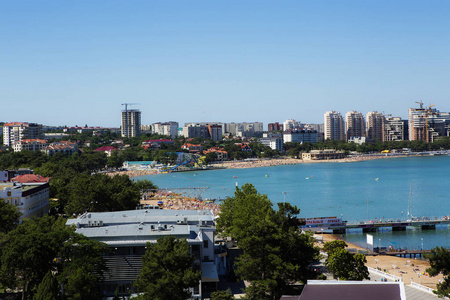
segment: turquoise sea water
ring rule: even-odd
[[[343,163],[307,163],[292,165],[245,169],[232,169],[151,175],[141,177],[152,181],[161,188],[190,187],[209,187],[202,197],[207,198],[223,198],[233,195],[236,184],[253,183],[260,193],[266,194],[275,203],[283,201],[283,192],[286,192],[286,201],[295,205],[301,209],[300,217],[321,217],[336,216],[348,221],[382,219],[406,219],[408,215],[408,202],[411,215],[415,217],[439,217],[450,214],[449,198],[450,194],[450,156],[434,156],[432,157],[412,157],[381,159],[361,162]],[[439,245],[450,247],[450,231],[446,228],[435,230],[407,230],[406,232],[374,233],[375,246],[396,246],[420,249],[423,240],[424,249]],[[365,234],[346,234],[345,239],[352,242],[362,244],[365,240]]]

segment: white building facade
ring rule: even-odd
[[[154,134],[158,134],[162,135],[169,136],[172,138],[176,138],[178,134],[178,130],[179,124],[180,123],[171,121],[169,122],[163,122],[153,123],[151,126],[151,132]]]
[[[376,111],[371,111],[373,112],[368,112],[366,115],[366,128],[367,132],[366,135],[368,140],[371,141],[384,141],[384,130],[385,118],[383,114]]]
[[[345,139],[345,130],[344,121],[342,116],[339,112],[333,111],[329,111],[324,114],[324,139],[327,140],[327,139],[344,141]]]
[[[22,215],[21,218],[41,217],[49,212],[49,183],[11,183],[7,183],[0,183],[0,198],[2,198],[8,203],[16,207]]]
[[[42,138],[41,130],[43,126],[38,124],[33,123],[21,122],[11,122],[3,125],[3,141],[4,145],[8,146],[13,147],[15,143],[19,142],[25,139],[38,139]]]
[[[352,140],[350,139],[365,137],[366,133],[365,126],[365,121],[363,116],[362,113],[354,111],[349,111],[351,112],[347,112],[345,120],[346,121],[345,126],[346,124],[346,135],[347,141]]]
[[[109,269],[102,284],[102,288],[105,295],[112,295],[117,288],[120,293],[133,289],[133,283],[142,268],[142,256],[145,252],[146,243],[156,243],[158,238],[170,235],[187,241],[190,247],[190,251],[195,258],[193,269],[201,270],[202,276],[200,284],[191,290],[193,298],[199,299],[203,298],[203,291],[219,281],[219,274],[224,274],[226,267],[226,255],[222,255],[215,250],[214,241],[214,217],[211,211],[205,210],[165,210],[144,209],[138,210],[84,214],[75,219],[69,219],[65,225],[76,227],[76,232],[98,241],[105,243],[114,251],[109,255],[105,257]]]

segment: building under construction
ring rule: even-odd
[[[124,108],[126,109],[121,112],[121,133],[122,137],[136,137],[140,135],[141,131],[141,113],[140,111],[136,109],[131,109],[133,110],[128,109],[128,105],[133,105],[136,103],[123,103],[125,104],[121,104],[126,107]]]
[[[409,108],[408,113],[409,141],[420,140],[428,142],[432,142],[436,140],[436,138],[449,135],[450,121],[450,113],[442,113],[431,105],[427,107],[424,107],[422,102],[417,102],[420,106],[420,108]]]

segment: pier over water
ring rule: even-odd
[[[436,227],[441,225],[449,227],[450,222],[450,218],[446,216],[446,217],[431,217],[414,218],[410,220],[403,221],[383,220],[362,221],[349,223],[345,222],[334,224],[329,224],[326,228],[334,233],[345,233],[349,230],[361,230],[362,233],[371,232],[383,231],[387,230],[398,231],[405,231],[407,227],[417,227],[423,230],[432,229],[436,229]],[[317,229],[322,230],[321,227]]]

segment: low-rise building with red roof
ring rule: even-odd
[[[150,149],[154,149],[161,148],[161,145],[164,144],[174,145],[174,141],[170,139],[155,139],[153,140],[149,140],[142,142],[142,144],[141,146],[146,150],[150,148]]]
[[[44,152],[48,155],[52,155],[56,153],[63,153],[69,155],[71,155],[77,152],[78,152],[78,146],[75,142],[65,141],[59,141],[61,142],[56,142],[52,143],[42,150]]]
[[[189,150],[189,152],[196,153],[202,152],[203,150],[203,148],[201,144],[196,144],[184,143],[181,148],[184,150]]]
[[[111,156],[113,151],[118,151],[118,149],[112,146],[105,146],[98,148],[93,151],[100,152],[105,152],[109,158],[110,155]]]
[[[13,145],[14,151],[15,152],[19,152],[23,150],[38,151],[40,151],[44,149],[48,146],[48,144],[47,140],[39,139],[25,139],[18,142],[17,142]]]
[[[212,152],[216,153],[217,157],[217,160],[223,161],[224,160],[228,160],[228,153],[224,149],[217,147],[213,147],[207,150],[203,151],[203,155],[204,153],[205,155]]]
[[[19,175],[11,179],[11,182],[24,183],[42,183],[49,182],[51,178],[52,177],[45,177],[40,175],[32,174],[26,174],[22,175]]]

